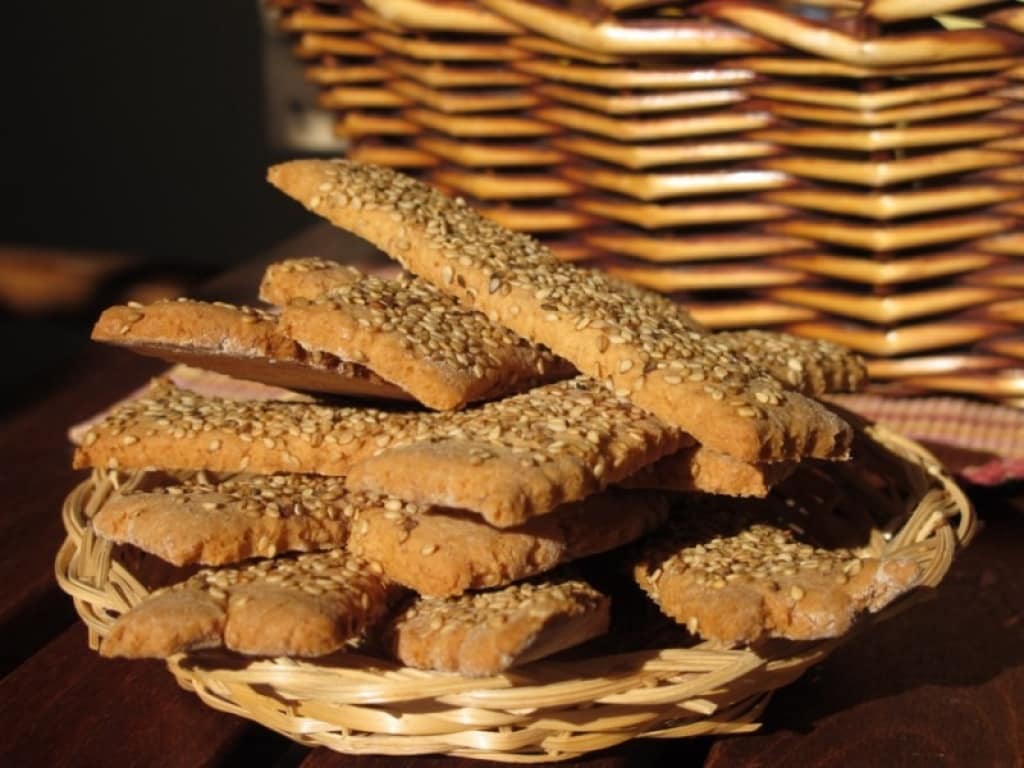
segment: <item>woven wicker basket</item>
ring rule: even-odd
[[[1015,262],[1024,252],[1022,186],[1024,159],[1024,11],[1016,4],[953,0],[712,0],[582,0],[572,3],[517,0],[270,0],[320,96],[320,106],[333,112],[355,160],[399,167],[467,200],[500,223],[541,237],[561,258],[584,261],[656,290],[680,295],[697,318],[713,328],[765,326],[846,343],[865,355],[880,390],[963,392],[1010,401],[1024,396],[1024,273]]]
[[[304,744],[345,752],[402,755],[434,753],[517,762],[562,760],[638,738],[677,738],[707,734],[733,734],[752,730],[772,691],[790,682],[827,655],[841,640],[803,643],[773,642],[757,649],[719,650],[706,646],[629,649],[607,655],[538,661],[493,678],[477,679],[410,669],[380,658],[346,652],[312,662],[289,659],[246,659],[218,651],[176,655],[166,662],[181,685],[197,693],[210,707],[247,717]],[[877,554],[898,554],[915,558],[924,567],[923,588],[939,584],[957,552],[973,536],[975,520],[969,501],[932,456],[915,444],[875,426],[864,432],[857,462],[815,469],[805,497],[791,497],[794,504],[807,510],[806,522],[829,528],[871,528],[869,547]],[[96,537],[89,522],[110,492],[137,482],[140,475],[97,472],[68,496],[63,512],[67,536],[55,562],[57,578],[87,625],[93,648],[109,630],[115,618],[146,596],[148,590],[138,578],[140,558]],[[927,590],[920,588],[880,613],[858,623],[857,632],[898,611]],[[672,628],[674,641],[683,646],[684,632]]]

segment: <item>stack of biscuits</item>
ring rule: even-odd
[[[180,581],[153,593],[118,619],[100,648],[107,656],[160,657],[211,647],[257,656],[321,657],[356,645],[416,668],[485,677],[586,642],[610,631],[611,600],[584,577],[586,561],[627,574],[631,591],[678,624],[679,644],[701,639],[726,648],[772,638],[815,639],[839,636],[864,611],[876,611],[920,581],[919,564],[863,547],[832,547],[812,539],[771,491],[777,483],[798,483],[809,466],[849,460],[856,430],[816,398],[827,392],[856,390],[865,380],[862,361],[837,345],[757,331],[710,333],[677,304],[654,293],[561,261],[531,237],[505,229],[467,205],[396,171],[346,160],[299,160],[271,168],[270,182],[320,216],[374,244],[407,271],[389,280],[317,257],[277,263],[266,271],[260,292],[268,310],[186,300],[111,307],[95,325],[94,338],[149,355],[310,395],[243,399],[205,395],[159,378],[142,397],[120,403],[83,435],[75,466],[131,474],[137,479],[105,500],[91,521],[97,536],[145,551],[183,569]]]

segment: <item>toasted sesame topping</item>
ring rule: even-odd
[[[494,674],[531,658],[531,650],[539,633],[549,624],[558,625],[563,636],[553,642],[549,641],[546,654],[576,644],[604,631],[607,621],[589,619],[572,630],[575,621],[607,613],[608,599],[585,582],[574,580],[554,581],[517,583],[499,590],[465,594],[456,598],[436,598],[420,597],[394,619],[387,630],[394,650],[402,662],[415,667],[460,672],[467,675]]]
[[[277,316],[264,310],[218,302],[203,302],[183,298],[172,301],[159,301],[146,306],[114,306],[105,310],[93,328],[92,339],[125,346],[134,351],[172,361],[196,365],[196,358],[202,359],[202,367],[244,377],[299,389],[314,389],[309,378],[302,378],[304,371],[311,371],[317,386],[333,392],[345,392],[353,388],[345,382],[353,380],[356,392],[362,392],[371,384],[381,396],[399,396],[398,390],[359,364],[328,354],[311,354],[279,330]]]
[[[387,280],[365,274],[354,280],[347,272],[337,285],[316,300],[284,307],[280,323],[286,333],[307,348],[325,351],[344,359],[358,359],[384,378],[402,387],[428,406],[439,409],[459,407],[474,399],[492,398],[572,375],[574,369],[546,350],[524,340],[502,326],[491,323],[483,314],[463,309],[454,299],[419,279]],[[320,274],[314,284],[325,287],[327,280]]]
[[[710,501],[687,516],[674,518],[667,529],[647,543],[633,571],[637,582],[667,615],[684,625],[697,618],[697,629],[704,638],[729,645],[753,642],[767,636],[817,640],[842,634],[861,610],[877,610],[917,582],[921,569],[913,560],[879,558],[867,552],[840,547],[830,548],[809,543],[802,526],[798,525],[799,505],[784,513],[782,505],[758,505],[743,507]]]
[[[159,379],[145,397],[119,404],[93,430],[98,439],[80,448],[76,460],[81,467],[114,460],[127,468],[158,464],[166,468],[240,471],[241,456],[250,459],[247,470],[260,473],[287,472],[345,475],[370,455],[420,443],[427,445],[443,441],[466,442],[483,464],[498,455],[513,456],[531,468],[567,456],[592,470],[595,477],[607,476],[601,485],[617,480],[638,463],[648,463],[690,441],[689,437],[617,397],[587,377],[577,377],[457,413],[400,412],[288,402],[227,400],[190,393]],[[131,446],[121,446],[121,434],[144,436]],[[217,450],[209,450],[214,440],[221,442]]]
[[[432,187],[389,169],[341,160],[325,161],[296,161],[271,168],[270,181],[301,200],[309,186],[331,178],[349,201],[359,199],[375,213],[357,216],[327,195],[320,214],[366,238],[401,262],[406,268],[455,296],[465,305],[485,312],[517,333],[558,353],[588,375],[600,377],[611,390],[628,392],[631,399],[663,419],[694,434],[703,443],[746,460],[781,460],[800,455],[845,456],[851,435],[849,428],[837,417],[815,403],[785,392],[777,381],[708,336],[679,305],[666,298],[616,280],[600,272],[583,269],[558,261],[541,243],[526,235],[506,230],[463,203],[448,198]],[[398,253],[393,246],[394,232],[378,223],[397,213],[414,247]],[[708,393],[683,374],[697,372],[705,376],[718,368],[718,389]],[[750,418],[736,413],[739,406],[758,404],[763,409]],[[620,371],[619,364],[626,358],[645,362]],[[498,276],[502,290],[490,294],[491,280]],[[668,364],[678,364],[680,372],[669,373]],[[757,400],[757,392],[764,392],[766,403]]]
[[[722,345],[737,355],[745,358],[762,368],[775,378],[805,394],[818,395],[830,392],[857,391],[867,383],[867,371],[863,360],[845,347],[828,341],[795,337],[790,335],[756,330],[714,333],[715,343]],[[767,392],[757,391],[754,398],[761,404],[773,404]]]

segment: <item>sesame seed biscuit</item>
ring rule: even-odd
[[[392,499],[380,505],[362,507],[354,513],[349,550],[380,566],[387,577],[423,595],[442,597],[460,594],[467,590],[498,587],[551,570],[558,565],[632,542],[664,521],[669,513],[666,495],[653,491],[610,490],[570,504],[514,528],[497,529],[475,515],[436,508],[424,508]]]
[[[306,160],[271,167],[268,178],[276,186],[336,224],[370,241],[420,276],[527,339],[545,345],[617,393],[689,433],[709,447],[751,462],[778,461],[810,456],[835,458],[847,456],[852,433],[848,425],[821,405],[785,388],[723,347],[707,343],[704,330],[673,302],[603,274],[559,262],[535,239],[500,228],[458,200],[451,200],[423,183],[389,170],[345,161]]]
[[[343,479],[305,475],[239,475],[217,482],[201,474],[183,481],[171,480],[148,489],[110,496],[91,521],[94,529],[101,537],[119,543],[128,543],[175,565],[225,565],[254,557],[272,557],[281,552],[318,550],[345,546],[353,509],[367,500],[345,490]]]
[[[259,288],[259,300],[282,307],[298,299],[315,300],[322,298],[334,291],[357,282],[366,275],[355,267],[334,261],[316,257],[309,257],[276,262],[268,265],[263,275]]]
[[[280,322],[282,330],[305,348],[358,361],[411,394],[424,405],[437,410],[458,409],[473,401],[497,398],[571,376],[575,369],[546,350],[527,342],[501,326],[490,323],[482,314],[464,309],[453,299],[418,279],[388,280],[364,274],[358,281],[335,285],[328,295],[311,302],[300,298],[283,307]],[[313,284],[325,282],[316,272],[307,272],[314,275]],[[267,293],[281,294],[272,288]]]
[[[715,340],[766,371],[775,378],[803,393],[816,396],[826,392],[857,391],[867,382],[866,369],[862,360],[841,346],[827,342],[762,331],[743,331],[717,334]],[[338,287],[354,284],[363,277],[359,271],[341,264],[320,259],[312,258],[283,262],[269,266],[261,288],[261,299],[282,305],[294,298],[317,298]]]
[[[328,654],[358,638],[387,612],[389,602],[397,596],[397,588],[390,584],[367,563],[340,549],[285,559],[264,560],[243,567],[203,570],[185,581],[156,592],[117,619],[100,649],[103,656],[164,657],[180,652],[221,646],[244,654],[311,657]]]
[[[456,599],[420,598],[388,624],[385,641],[395,657],[410,667],[457,673],[472,677],[494,675],[516,665],[547,656],[605,633],[609,625],[610,605],[609,599],[582,581],[567,580],[558,582],[516,584],[502,590],[466,595]]]
[[[135,304],[114,306],[104,311],[93,328],[92,339],[125,347],[137,353],[290,389],[356,396],[409,400],[409,395],[362,366],[318,351],[308,351],[279,331],[277,317],[262,310],[225,304],[180,299],[173,301],[161,301],[148,305]]]
[[[788,334],[758,330],[718,332],[713,337],[715,343],[723,345],[731,352],[763,370],[777,380],[803,394],[816,397],[827,393],[860,391],[868,384],[867,366],[862,357],[843,345],[819,339],[798,337]]]
[[[703,638],[727,646],[752,643],[770,637],[809,640],[837,637],[847,632],[859,612],[879,610],[915,584],[920,575],[920,566],[912,560],[878,558],[844,548],[828,549],[801,542],[791,527],[737,514],[737,510],[723,507],[699,510],[687,520],[674,518],[667,531],[645,546],[634,569],[634,578],[664,613]]]
[[[636,472],[642,467],[693,442],[689,436],[637,408],[588,377],[579,377],[450,415],[438,414],[392,442],[386,450],[353,464],[346,481],[349,489],[381,493],[417,503],[478,512],[491,526],[506,527],[520,525],[532,517],[547,514],[562,504],[582,499]]]
[[[790,475],[797,466],[796,462],[758,463],[743,462],[725,454],[698,445],[685,448],[674,454],[665,457],[643,468],[620,483],[621,488],[646,488],[682,492],[697,492],[729,496],[765,497],[776,484]]]
[[[156,380],[147,396],[120,404],[87,432],[75,454],[74,467],[185,469],[268,474],[282,472],[346,476],[349,489],[389,495],[422,504],[476,511],[497,527],[517,525],[567,502],[582,499],[693,441],[689,436],[619,398],[591,378],[579,377],[456,413],[392,412],[368,408],[336,407],[306,403],[226,400],[179,390],[165,380]]]
[[[112,409],[99,423],[91,427],[76,450],[73,464],[77,468],[183,469],[270,474],[281,472],[345,475],[354,462],[379,450],[420,420],[424,414],[351,407],[337,407],[299,402],[230,400],[205,396],[179,389],[166,379],[155,379],[145,397],[126,401]]]

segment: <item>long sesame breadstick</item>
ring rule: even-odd
[[[834,458],[847,455],[852,432],[846,423],[819,404],[787,389],[721,346],[708,342],[702,329],[672,301],[601,274],[559,262],[537,241],[489,222],[460,200],[451,200],[429,186],[390,170],[343,161],[303,160],[271,167],[268,177],[273,184],[339,226],[360,235],[401,262],[409,270],[532,342],[543,344],[616,392],[666,421],[692,434],[700,443],[747,461],[779,461],[809,456]]]
[[[384,493],[421,504],[473,510],[494,526],[509,527],[550,512],[563,503],[582,499],[635,473],[638,469],[693,442],[690,437],[615,395],[589,377],[577,377],[450,416],[439,414],[412,436],[399,436],[387,450],[353,464],[347,479],[348,488]]]
[[[829,392],[857,391],[867,382],[866,366],[861,358],[850,350],[834,343],[761,330],[716,332],[709,340],[760,368],[777,380],[803,394],[816,396]],[[297,299],[318,300],[336,292],[348,289],[363,278],[362,273],[352,267],[321,258],[312,257],[279,262],[269,265],[260,286],[260,299],[273,304],[284,305]]]
[[[353,463],[380,450],[415,424],[422,414],[350,407],[335,407],[294,402],[241,401],[210,397],[177,388],[167,379],[156,379],[142,398],[121,402],[87,432],[73,459],[75,468],[96,467],[115,469],[182,469],[256,473],[299,472],[344,476]]]
[[[647,414],[587,377],[579,377],[457,413],[415,413],[285,402],[240,402],[180,391],[165,381],[157,381],[146,397],[121,404],[89,430],[75,455],[75,467],[202,469],[227,472],[346,474],[349,489],[387,494],[418,503],[475,511],[495,526],[513,526],[605,488],[692,441],[691,437]]]

